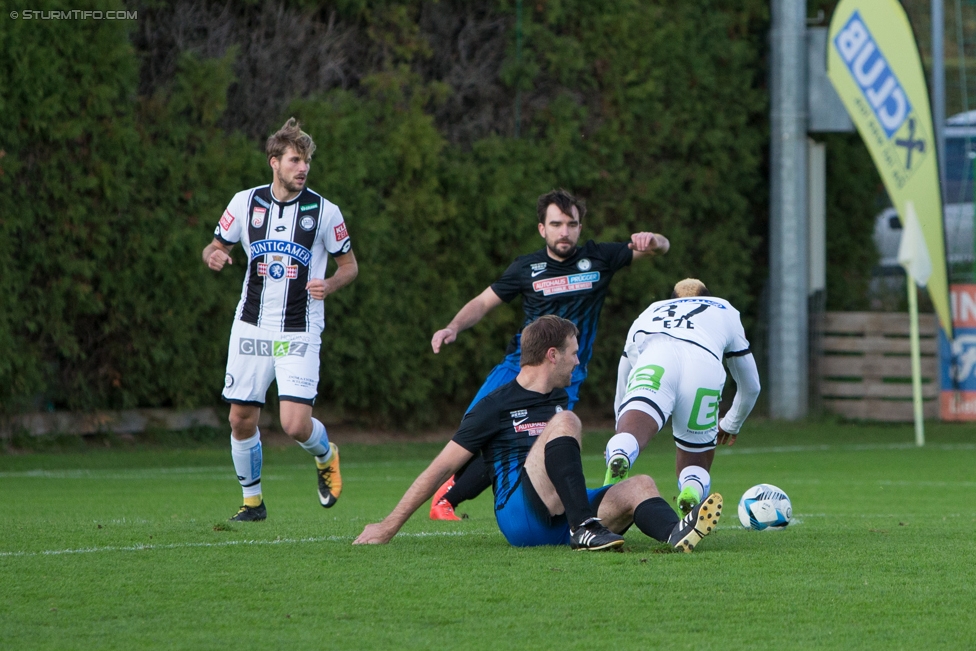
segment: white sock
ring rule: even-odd
[[[678,485],[679,493],[687,486],[692,486],[694,490],[698,491],[700,500],[709,494],[710,486],[710,475],[708,471],[701,467],[697,466],[688,466],[681,470],[678,480]]]
[[[635,437],[631,433],[617,433],[608,441],[605,452],[605,460],[608,465],[611,457],[616,454],[623,454],[627,456],[632,467],[640,452],[638,443]]]
[[[238,440],[231,436],[231,447],[232,457],[237,477],[242,487],[244,498],[253,497],[261,494],[262,447],[260,439],[260,431],[256,430],[253,436],[244,440]]]
[[[325,426],[316,418],[312,418],[312,432],[308,440],[298,443],[301,447],[316,457],[316,461],[323,463],[327,462],[331,455],[331,451],[328,437]]]

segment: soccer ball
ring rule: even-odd
[[[770,484],[759,484],[748,489],[739,501],[738,510],[739,519],[743,527],[754,530],[783,529],[789,524],[792,516],[792,506],[789,497],[779,488]]]

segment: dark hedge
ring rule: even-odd
[[[521,322],[519,305],[503,306],[436,357],[428,340],[470,298],[494,280],[516,255],[539,248],[534,209],[536,196],[554,187],[567,187],[588,200],[583,238],[620,241],[636,230],[664,231],[673,243],[669,256],[636,264],[617,275],[606,304],[582,404],[608,410],[622,338],[635,315],[683,276],[697,276],[752,318],[762,281],[767,214],[768,102],[765,86],[767,3],[757,0],[709,0],[692,3],[622,1],[553,0],[526,4],[522,55],[515,54],[514,2],[200,3],[213,21],[232,12],[240,31],[225,30],[220,51],[183,44],[165,26],[180,21],[180,4],[138,3],[139,21],[8,21],[0,32],[0,204],[0,284],[5,307],[0,313],[0,403],[3,411],[205,405],[218,402],[230,323],[240,290],[243,253],[220,275],[207,270],[198,256],[232,193],[271,180],[260,139],[295,114],[319,144],[308,185],[339,204],[348,222],[361,272],[354,284],[328,300],[320,397],[336,417],[410,427],[454,421]],[[320,83],[293,85],[274,103],[241,100],[276,65],[285,80],[291,61],[233,36],[276,7],[313,38],[335,38],[315,56],[344,56]],[[216,29],[186,34],[187,43],[213,43]],[[252,30],[268,48],[283,47],[278,35]],[[515,96],[522,102],[520,138],[514,138]],[[99,2],[97,9],[124,8],[121,2]]]

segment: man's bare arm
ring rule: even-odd
[[[502,303],[501,298],[489,287],[465,305],[445,328],[435,332],[431,341],[432,348],[434,353],[439,353],[442,345],[449,344],[456,340],[458,333],[475,325],[490,311]]]
[[[367,525],[359,536],[354,540],[353,544],[384,544],[390,541],[414,512],[430,499],[440,486],[474,455],[453,441],[450,441],[441,452],[411,485],[392,512],[379,523]]]
[[[212,242],[205,247],[202,253],[202,259],[209,268],[215,271],[220,271],[225,264],[232,264],[232,259],[230,255],[232,247],[226,245],[215,238]]]
[[[645,232],[631,234],[631,241],[628,245],[633,252],[633,258],[634,260],[644,257],[666,254],[669,250],[670,246],[669,240],[663,235],[659,233]]]
[[[307,283],[306,288],[312,298],[317,300],[321,300],[352,282],[358,276],[358,264],[353,252],[349,252],[336,258],[337,268],[334,274],[328,278],[322,279],[312,279]]]

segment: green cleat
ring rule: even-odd
[[[682,515],[686,515],[691,512],[694,507],[701,501],[701,497],[693,487],[689,485],[684,488],[679,494],[677,498],[677,506]]]
[[[627,478],[630,470],[630,459],[624,454],[615,454],[610,457],[607,467],[605,478],[604,485],[611,485],[616,484]]]

